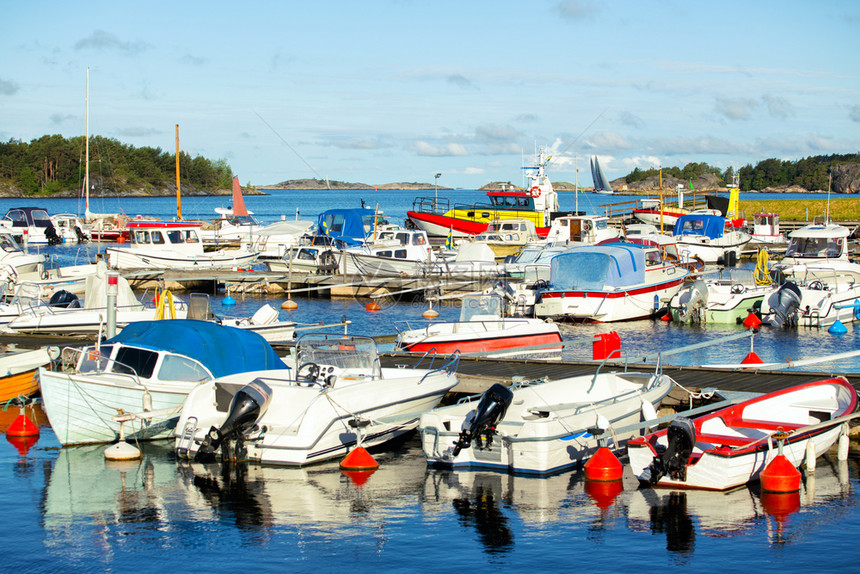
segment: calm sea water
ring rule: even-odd
[[[392,450],[375,455],[382,466],[361,485],[339,471],[336,462],[302,469],[192,465],[176,461],[168,445],[145,445],[143,460],[120,464],[106,463],[100,447],[62,448],[45,422],[34,445],[0,443],[0,497],[7,519],[5,565],[9,572],[87,571],[148,572],[171,570],[212,572],[259,571],[356,571],[397,572],[421,569],[442,572],[519,568],[544,572],[563,570],[626,572],[645,569],[751,571],[777,568],[789,574],[820,570],[857,572],[855,541],[860,532],[860,445],[853,440],[848,462],[838,463],[833,452],[822,458],[798,495],[774,501],[747,487],[726,494],[640,490],[630,475],[619,492],[592,487],[577,472],[538,478],[479,472],[428,471],[414,435]],[[667,357],[669,364],[738,363],[750,350],[750,340],[720,342],[720,338],[743,331],[742,326],[690,327],[651,320],[610,325],[563,325],[564,338],[583,342],[565,350],[565,359],[590,359],[593,335],[616,329],[630,357],[711,340],[711,346]],[[263,220],[293,219],[297,208],[305,219],[333,206],[376,204],[394,221],[402,220],[415,195],[408,191],[319,193],[275,192],[269,197],[246,197],[247,206]],[[351,319],[351,333],[378,335],[394,333],[393,321],[420,318],[425,303],[398,303],[371,314],[364,309],[366,300],[347,298],[332,300],[294,297],[300,308],[281,315],[306,324]],[[842,337],[811,329],[788,332],[766,329],[754,338],[754,350],[765,362],[805,358],[857,349],[858,324]],[[168,198],[107,200],[91,209],[173,217],[176,204]],[[267,301],[278,307],[282,298],[240,297],[235,307],[223,307],[215,296],[216,312],[247,317]],[[183,203],[184,217],[211,217],[229,198],[190,198]],[[860,372],[860,362],[853,359],[808,367],[804,370],[838,374]],[[80,211],[75,200],[38,201],[53,213]],[[60,247],[51,252],[59,261],[74,258],[76,247]],[[482,192],[461,191],[457,201],[480,200]],[[459,308],[443,305],[441,319],[456,318]],[[611,197],[589,196],[595,213]],[[14,408],[0,414],[3,429],[18,413]],[[1,211],[28,202],[0,200]],[[573,202],[573,194],[562,194],[563,201]]]

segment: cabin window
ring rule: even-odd
[[[138,377],[148,379],[152,377],[158,358],[158,353],[148,350],[132,347],[121,346],[118,350],[111,369],[114,373],[137,375]]]
[[[375,227],[377,223],[383,223],[372,215],[364,215],[362,217],[363,227],[365,235],[369,234]]]
[[[174,230],[167,233],[168,239],[170,243],[175,244],[183,242],[182,231]]]
[[[161,232],[157,231],[152,231],[151,234],[151,239],[153,244],[164,244],[165,240]]]
[[[315,252],[311,251],[307,249],[300,249],[297,254],[294,255],[295,259],[303,261],[313,261],[315,258]]]
[[[344,216],[341,214],[328,214],[323,217],[322,225],[324,233],[335,233],[339,234],[342,233],[344,222]]]
[[[407,257],[407,250],[404,249],[394,250],[394,257],[398,259],[406,259]]]
[[[378,257],[382,257],[391,258],[392,256],[392,251],[390,250],[386,250],[377,252]]]
[[[13,210],[7,213],[6,218],[11,220],[14,227],[27,227],[28,225],[26,215],[23,211],[19,210]]]
[[[189,358],[177,355],[169,355],[165,355],[158,373],[158,378],[162,380],[195,382],[209,380],[211,377],[207,370],[198,362]]]
[[[520,207],[529,208],[533,208],[532,200],[528,198],[519,198],[518,201],[518,206]]]
[[[141,244],[148,244],[150,241],[149,232],[145,231],[137,230],[133,235],[134,243]]]
[[[199,239],[197,235],[195,230],[186,230],[185,233],[185,242],[188,243],[198,243]]]
[[[47,227],[51,224],[50,217],[46,211],[42,210],[36,210],[31,212],[33,222],[36,227]]]
[[[104,371],[113,349],[113,345],[101,345],[98,352],[95,347],[89,347],[82,352],[82,359],[78,368],[81,373]]]
[[[402,245],[408,245],[409,243],[409,238],[408,234],[404,233],[399,233],[395,236],[401,246]]]
[[[608,224],[607,220],[596,220],[595,222],[594,220],[595,228],[599,230],[603,229],[607,229],[608,225]]]
[[[413,244],[418,245],[424,245],[425,243],[425,238],[423,234],[418,233],[413,235]]]

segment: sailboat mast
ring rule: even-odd
[[[89,69],[87,66],[86,73],[86,94],[85,98],[86,116],[85,152],[85,178],[84,182],[85,186],[85,218],[89,219],[92,216],[89,208],[89,127]]]
[[[177,208],[177,220],[182,221],[181,205],[180,184],[179,155],[179,127],[176,123],[175,130],[176,149],[175,158],[176,186]]]

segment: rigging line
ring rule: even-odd
[[[328,178],[323,178],[301,155],[278,133],[256,110],[252,110],[257,116],[293,153],[316,175],[318,179],[325,179],[327,188],[330,189],[328,181]]]
[[[579,135],[575,138],[564,148],[559,152],[556,156],[560,157],[590,129],[608,110],[608,108],[606,108],[590,123],[581,131]]]

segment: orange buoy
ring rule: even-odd
[[[780,454],[774,458],[760,474],[759,478],[763,492],[787,493],[799,491],[801,480],[801,473],[784,455]]]
[[[371,470],[342,470],[341,473],[348,477],[352,483],[359,487],[364,485],[372,474],[377,470],[373,469]]]
[[[432,307],[422,313],[422,317],[429,318],[434,318],[439,316],[438,312],[432,309]]]
[[[621,480],[604,481],[592,480],[587,480],[584,485],[585,491],[592,499],[597,507],[604,509],[610,507],[614,502],[617,497],[623,490],[623,484]]]
[[[617,481],[622,479],[623,467],[617,457],[606,447],[600,447],[597,451],[586,463],[584,468],[586,479],[596,481]]]
[[[749,352],[741,362],[741,364],[746,365],[752,365],[763,364],[762,359],[753,351]]]
[[[287,310],[294,310],[298,307],[296,303],[290,299],[288,299],[288,300],[282,303],[281,308]]]
[[[377,469],[379,465],[368,452],[364,447],[359,446],[349,452],[339,465],[342,470],[360,471],[373,470]]]
[[[750,312],[746,318],[744,319],[743,324],[747,329],[759,327],[762,323],[762,322],[758,316],[754,313]]]
[[[666,312],[663,316],[662,314],[661,320],[665,322],[670,322],[672,321],[672,317],[671,312]]]
[[[23,406],[21,407],[19,416],[9,425],[6,432],[7,436],[18,437],[38,436],[40,433],[38,426],[25,415]]]
[[[373,301],[369,303],[365,305],[366,311],[373,312],[381,310],[379,305],[376,301]]]

